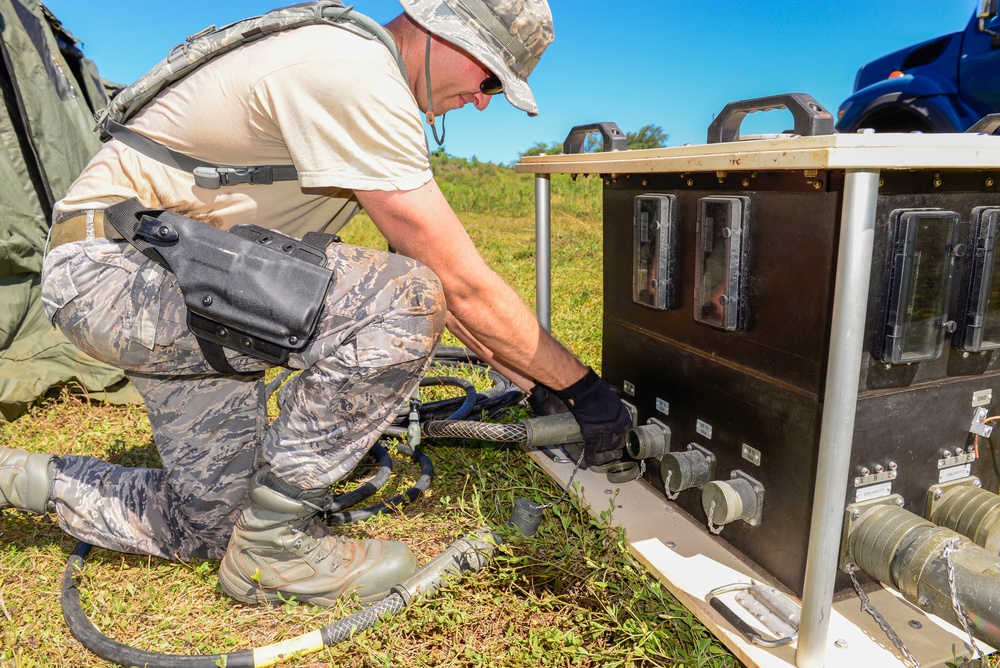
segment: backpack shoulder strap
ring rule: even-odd
[[[332,25],[369,39],[378,39],[392,54],[403,77],[408,82],[406,71],[395,43],[388,31],[371,19],[346,7],[338,0],[319,0],[274,10],[263,15],[242,20],[220,28],[213,25],[187,38],[185,42],[173,48],[165,59],[134,83],[118,93],[107,107],[95,115],[102,142],[115,138],[137,151],[166,165],[194,173],[197,185],[207,188],[250,183],[261,184],[298,179],[294,167],[287,165],[236,167],[212,165],[175,151],[127,127],[125,123],[162,91],[216,57],[271,34],[308,25]]]

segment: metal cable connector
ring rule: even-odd
[[[419,446],[421,442],[420,409],[421,403],[419,399],[410,399],[410,411],[408,415],[408,422],[406,439],[409,446],[414,449]]]

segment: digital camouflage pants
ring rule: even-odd
[[[144,397],[163,469],[127,468],[82,455],[55,458],[53,496],[60,526],[74,538],[114,550],[179,559],[195,557],[222,558],[247,490],[252,472],[266,463],[281,480],[303,489],[325,488],[347,475],[361,460],[416,387],[443,332],[445,298],[432,271],[402,256],[334,243],[326,252],[334,277],[313,336],[302,350],[291,355],[286,366],[302,370],[279,391],[280,416],[268,427],[263,376],[267,363],[227,350],[232,365],[239,371],[261,371],[250,377],[221,375],[208,365],[186,323],[186,309],[175,278],[127,244],[98,239],[61,245],[46,256],[43,272],[43,301],[49,318],[79,347],[97,359],[123,368]]]

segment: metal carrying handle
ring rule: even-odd
[[[965,133],[982,134],[995,135],[1000,127],[1000,113],[992,113],[985,116],[968,129]]]
[[[717,597],[722,594],[734,591],[749,589],[754,585],[745,583],[736,583],[717,587],[708,593],[709,604],[715,610],[750,642],[756,645],[770,648],[779,647],[793,642],[796,636],[788,636],[772,640],[766,639],[731,609],[727,604]]]
[[[614,122],[600,122],[590,124],[575,126],[571,129],[564,142],[563,149],[565,154],[571,154],[582,153],[586,136],[594,132],[600,132],[603,139],[603,151],[616,151],[627,150],[627,137]]]
[[[750,113],[783,108],[791,111],[794,121],[794,131],[796,135],[807,136],[834,134],[834,117],[812,97],[804,93],[787,93],[778,95],[731,102],[721,111],[708,128],[708,143],[734,142],[740,140],[740,127],[744,118]]]

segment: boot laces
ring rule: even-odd
[[[344,561],[346,552],[348,539],[338,535],[329,533],[318,519],[313,519],[308,526],[298,530],[299,535],[296,541],[297,546],[304,545],[303,554],[309,557],[318,550],[317,559],[322,562],[333,555],[335,561],[334,568],[338,568]]]

